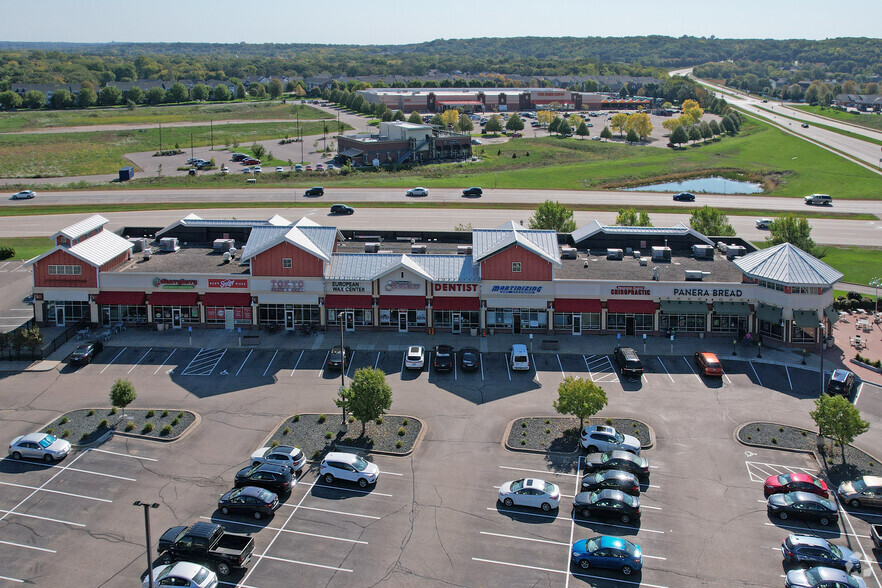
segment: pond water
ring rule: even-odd
[[[736,181],[721,177],[709,177],[707,178],[695,178],[682,181],[657,184],[625,189],[627,191],[674,192],[686,191],[690,192],[720,194],[751,194],[760,193],[764,190],[761,185],[749,182]]]

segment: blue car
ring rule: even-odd
[[[629,575],[634,571],[642,569],[642,554],[640,546],[621,538],[610,536],[597,536],[590,539],[580,540],[573,544],[571,551],[572,562],[583,569],[588,569],[592,567],[616,569],[621,571],[625,575]]]
[[[829,543],[826,539],[810,535],[791,534],[782,542],[782,552],[785,562],[791,564],[795,563],[806,567],[819,566],[831,567],[841,569],[849,573],[860,573],[862,569],[860,558],[854,552],[844,547]]]

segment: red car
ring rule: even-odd
[[[710,352],[697,352],[695,355],[695,361],[704,376],[722,376],[722,367],[716,355]]]
[[[801,473],[789,473],[785,474],[771,476],[766,479],[764,485],[764,496],[767,497],[773,494],[794,492],[799,491],[808,492],[826,498],[828,497],[828,487],[824,481],[809,474]]]
[[[262,162],[258,159],[254,158],[247,158],[242,161],[243,166],[244,165],[258,165]]]

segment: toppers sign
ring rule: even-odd
[[[248,288],[248,280],[244,279],[208,279],[208,287],[213,288]]]
[[[276,292],[304,292],[304,280],[271,280],[271,291]]]
[[[415,283],[405,280],[389,280],[385,286],[385,291],[400,290],[416,290],[421,288],[423,284]]]
[[[197,280],[193,279],[165,279],[156,277],[152,280],[153,286],[165,289],[191,289],[196,288]]]

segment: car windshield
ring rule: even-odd
[[[544,486],[544,491],[548,494],[553,494],[555,491],[554,485],[550,483],[546,482]]]
[[[617,443],[623,443],[625,438],[623,434],[616,431],[615,435],[615,439]]]
[[[853,487],[855,492],[860,493],[866,490],[868,486],[867,485],[863,479],[859,480],[857,480],[853,482]]]
[[[475,352],[471,351],[467,351],[463,353],[463,359],[465,359],[471,361],[475,361],[477,358]]]
[[[172,565],[167,565],[163,571],[158,575],[154,575],[154,579],[157,583],[162,579],[169,575],[173,567]]]
[[[625,494],[624,493],[621,500],[630,506],[635,507],[637,504],[638,500],[636,497]]]
[[[449,357],[450,355],[450,350],[443,348],[439,347],[436,352],[436,356],[439,357]]]
[[[837,545],[829,543],[828,544],[828,545],[832,554],[836,557],[841,559],[842,557],[842,553],[840,549]]]
[[[517,480],[511,483],[511,491],[515,491],[519,490],[524,487],[525,479],[520,479],[522,480]]]
[[[586,552],[590,553],[596,551],[599,546],[598,540],[595,538],[586,541]]]
[[[368,467],[368,462],[358,456],[356,456],[353,464],[355,468],[359,471],[363,471]]]
[[[193,582],[198,585],[202,585],[205,580],[210,572],[207,568],[201,566],[193,577]]]
[[[790,479],[789,475],[784,474],[786,475],[779,475],[777,478],[778,483],[782,485],[785,485],[790,483]]]
[[[622,547],[624,551],[626,551],[629,555],[633,556],[637,556],[639,553],[639,547],[629,542],[624,542]]]
[[[793,504],[795,501],[794,497],[793,497],[789,494],[783,494],[783,499],[786,504]]]
[[[43,448],[47,448],[57,439],[53,436],[51,435],[47,435],[39,441],[39,445]]]
[[[292,458],[292,459],[296,461],[300,459],[302,455],[302,451],[298,448],[294,448],[291,452],[290,454]]]
[[[720,365],[717,359],[705,358],[706,363],[708,367],[717,367]]]

